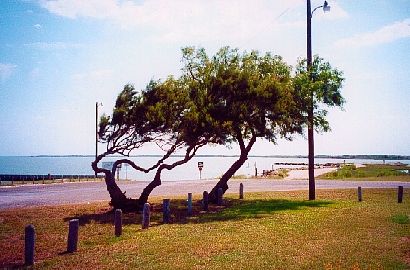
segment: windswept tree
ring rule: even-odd
[[[111,117],[103,115],[100,122],[99,133],[100,140],[106,144],[106,149],[104,153],[100,154],[92,164],[93,170],[97,173],[104,173],[106,185],[111,198],[111,205],[115,208],[131,211],[140,210],[154,188],[161,184],[161,174],[163,170],[170,170],[177,166],[187,163],[195,154],[199,148],[210,143],[220,143],[220,139],[213,130],[212,123],[201,108],[202,99],[189,87],[191,84],[187,76],[183,75],[177,79],[169,77],[164,81],[151,81],[144,91],[138,92],[130,85],[126,85],[118,97]],[[136,170],[146,173],[156,169],[155,177],[144,189],[138,199],[128,198],[115,182],[115,172],[120,164],[127,164]],[[128,158],[131,153],[147,143],[155,143],[164,151],[164,155],[154,164],[148,168],[143,168]],[[115,154],[119,154],[125,156],[113,163],[111,170],[99,167],[99,162],[104,158]],[[166,162],[177,151],[186,153],[179,159],[170,163]]]
[[[221,187],[224,193],[228,188],[228,181],[246,161],[250,151],[258,138],[268,140],[275,144],[278,138],[284,138],[290,140],[297,134],[302,134],[304,129],[308,122],[308,111],[313,95],[314,99],[314,118],[315,128],[319,131],[329,131],[329,124],[326,119],[327,112],[326,107],[341,106],[344,101],[340,93],[341,85],[343,80],[341,72],[332,68],[330,64],[317,57],[308,73],[305,60],[300,60],[293,74],[291,67],[285,63],[281,57],[267,53],[262,55],[255,51],[241,53],[236,49],[225,47],[221,49],[212,57],[208,57],[203,49],[189,47],[184,49],[185,69],[193,81],[197,82],[197,88],[201,89],[206,109],[215,125],[220,128],[219,135],[224,140],[224,144],[236,143],[239,145],[240,153],[239,157],[222,176],[210,192],[210,201],[217,202],[217,190]]]
[[[261,55],[256,51],[240,53],[237,49],[226,47],[221,49],[210,59],[202,49],[186,48],[184,52],[185,66],[192,79],[198,82],[205,93],[203,98],[206,100],[208,113],[224,135],[225,144],[238,143],[240,151],[240,156],[222,176],[210,193],[210,201],[217,202],[217,190],[221,187],[224,193],[228,188],[227,182],[245,162],[251,149],[258,138],[263,138],[275,143],[279,137],[290,139],[292,134],[302,132],[302,127],[305,120],[303,115],[297,107],[298,103],[294,100],[295,96],[295,90],[292,85],[291,74],[291,67],[286,64],[280,56],[268,53]]]

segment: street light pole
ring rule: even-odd
[[[310,102],[308,106],[308,156],[309,188],[309,200],[315,200],[315,189],[314,166],[314,105],[314,97],[313,90],[310,94]],[[313,14],[313,12],[319,8],[323,8],[323,11],[326,12],[330,10],[330,6],[328,4],[325,0],[323,5],[315,8],[312,12],[311,9],[311,1],[307,0],[307,71],[309,72],[312,66],[312,51],[311,28],[311,21]]]
[[[98,102],[96,102],[95,107],[95,160],[97,159],[98,153],[98,107],[99,105],[102,106],[102,104]],[[95,177],[97,177],[97,173],[95,173]]]
[[[309,176],[308,174],[309,184],[309,200],[315,200],[315,190],[314,167],[314,144],[313,121],[313,91],[311,94],[309,107],[308,108],[308,168]],[[312,16],[311,7],[311,1],[307,0],[307,69],[309,73],[312,65],[311,30],[311,20]]]

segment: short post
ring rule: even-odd
[[[77,251],[78,238],[79,224],[79,219],[73,219],[69,221],[69,228],[67,246],[67,252],[70,253]]]
[[[163,199],[163,223],[167,224],[170,223],[170,199]]]
[[[122,235],[122,210],[120,209],[116,209],[115,212],[114,220],[115,232],[115,236],[118,237]]]
[[[361,202],[362,200],[362,189],[359,185],[358,190],[358,201]]]
[[[398,186],[398,203],[402,203],[403,199],[403,186]]]
[[[223,192],[222,188],[218,188],[217,193],[217,205],[220,206],[223,204]]]
[[[204,191],[203,194],[203,198],[202,202],[203,208],[204,211],[208,211],[209,199],[209,195],[207,191]]]
[[[149,203],[145,203],[143,207],[142,222],[142,229],[148,229],[148,228],[150,224],[150,205]]]
[[[30,224],[31,225],[26,226],[25,229],[25,264],[26,266],[30,266],[34,264],[34,260],[35,240],[35,230],[34,226]]]
[[[188,193],[187,208],[187,212],[188,216],[191,216],[192,214],[192,193]]]
[[[243,193],[243,188],[244,190],[243,183],[240,183],[239,190],[239,199],[243,199],[244,198]]]

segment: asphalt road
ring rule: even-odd
[[[104,182],[79,182],[75,183],[60,183],[44,185],[40,184],[8,187],[4,186],[0,187],[0,209],[46,205],[73,204],[100,201],[109,201],[110,199]],[[276,180],[244,179],[242,180],[232,180],[228,182],[229,188],[228,193],[237,193],[239,190],[239,183],[244,183],[244,192],[272,191],[308,190],[308,180]],[[183,195],[190,192],[201,195],[204,190],[210,191],[218,180],[194,180],[192,181],[164,182],[154,190],[151,195],[157,196]],[[406,182],[350,181],[323,180],[316,180],[316,189],[345,189],[356,188],[360,186],[363,188],[396,188],[400,185],[406,189],[410,188],[410,182]],[[126,192],[126,196],[135,198],[138,197],[148,182],[136,181],[132,182],[128,181],[118,183],[122,190]]]

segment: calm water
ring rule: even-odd
[[[91,168],[91,162],[95,159],[91,157],[0,157],[0,174],[75,174],[94,174]],[[202,179],[213,178],[221,176],[231,165],[237,158],[235,157],[195,157],[188,163],[175,168],[170,171],[163,171],[162,178],[165,181],[180,180],[192,180],[199,179],[199,171],[197,166],[198,162],[203,162]],[[273,163],[307,163],[307,158],[287,158],[265,157],[249,157],[245,163],[236,174],[239,175],[254,175],[255,171],[255,164],[258,169],[259,174],[263,170],[282,167]],[[148,174],[137,172],[128,166],[121,169],[120,174],[120,179],[147,180],[152,180],[154,172]],[[132,157],[131,159],[137,164],[143,167],[148,167],[156,163],[158,157]],[[349,159],[345,161],[361,164],[370,163],[383,163],[379,160],[369,160]],[[344,159],[315,159],[315,163],[343,163]],[[387,161],[387,163],[401,162],[406,164],[410,164],[410,160],[402,160],[398,161],[392,160]],[[103,159],[103,161],[112,161],[117,158]],[[174,161],[179,158],[174,158],[169,161]]]

